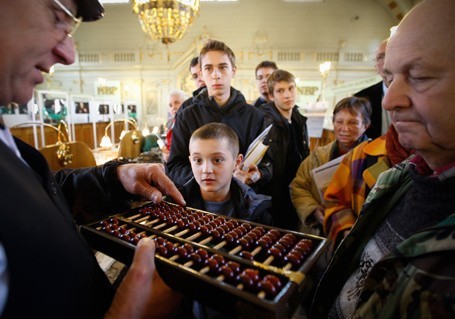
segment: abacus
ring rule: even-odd
[[[326,245],[326,240],[321,237],[276,228],[173,204],[164,201],[159,204],[148,203],[143,206],[107,218],[98,222],[81,227],[81,232],[92,247],[126,264],[131,264],[135,246],[142,237],[151,237],[156,243],[156,263],[160,274],[169,286],[176,290],[228,315],[239,317],[283,318],[290,317],[307,290],[305,283],[306,277],[321,255]]]

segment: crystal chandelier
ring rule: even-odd
[[[133,11],[138,15],[143,31],[150,35],[155,40],[159,40],[164,44],[170,44],[183,37],[187,29],[192,23],[199,10],[199,0],[133,0]]]

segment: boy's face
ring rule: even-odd
[[[197,89],[201,88],[201,87],[205,86],[204,80],[202,78],[200,66],[198,63],[197,65],[190,67],[190,70],[191,76]]]
[[[232,65],[230,60],[228,56],[224,53],[220,51],[208,51],[202,58],[202,77],[206,85],[208,92],[210,96],[229,96],[230,92],[231,82],[236,70]]]
[[[273,96],[270,97],[274,102],[280,112],[288,112],[293,109],[295,105],[296,93],[296,86],[294,82],[280,81],[282,82],[278,82],[274,85]]]
[[[227,139],[218,140],[210,139],[205,140],[197,139],[190,142],[189,148],[190,152],[189,158],[194,176],[200,187],[202,196],[205,200],[216,201],[222,201],[226,200],[228,195],[231,181],[235,167],[241,163],[242,155],[233,156],[232,152],[229,146]]]
[[[256,77],[256,82],[258,90],[262,98],[268,100],[269,96],[267,81],[270,76],[275,70],[274,68],[269,67],[265,67],[257,70]]]

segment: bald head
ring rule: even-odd
[[[403,20],[398,27],[395,33],[390,39],[393,45],[399,44],[404,46],[404,42],[416,41],[424,51],[432,51],[432,49],[444,50],[448,56],[455,58],[454,54],[455,42],[455,18],[455,1],[451,0],[426,0],[417,5]],[[428,47],[435,45],[437,47]]]
[[[426,0],[415,7],[402,21],[388,43],[384,69],[389,88],[382,102],[385,109],[391,112],[392,122],[398,133],[400,143],[404,146],[413,149],[422,156],[430,167],[435,169],[451,163],[455,162],[455,141],[453,137],[455,130],[455,21],[455,0]]]

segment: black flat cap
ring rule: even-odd
[[[78,17],[82,17],[83,21],[94,21],[98,20],[102,18],[104,14],[104,9],[102,5],[100,4],[98,0],[76,0],[77,6],[77,15]]]

